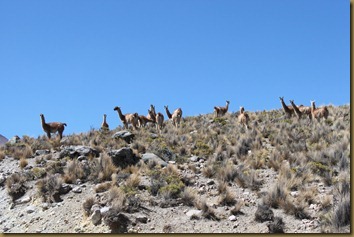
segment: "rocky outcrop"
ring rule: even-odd
[[[128,143],[131,143],[133,140],[135,136],[135,135],[128,131],[124,130],[122,131],[120,131],[116,133],[112,136],[112,138],[117,139],[122,139]]]
[[[108,152],[108,154],[111,158],[114,165],[118,167],[124,168],[130,165],[134,165],[139,162],[140,159],[134,154],[131,148],[125,147],[118,150],[112,150]]]
[[[67,156],[71,158],[77,158],[81,156],[86,156],[86,157],[90,156],[95,157],[99,157],[99,152],[96,150],[90,147],[84,146],[68,146],[70,147],[65,147],[60,153],[59,158],[63,158]]]

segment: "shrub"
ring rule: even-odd
[[[269,223],[267,226],[269,230],[269,233],[284,233],[284,229],[285,225],[282,218],[280,217],[275,217],[273,221],[274,222]]]
[[[61,175],[55,174],[57,175],[49,175],[48,177],[41,179],[36,183],[38,196],[41,196],[44,202],[58,202],[62,201],[60,198],[60,191],[63,182],[60,176]]]
[[[265,205],[259,204],[255,214],[255,220],[258,222],[272,221],[274,218],[274,214],[272,210],[270,209],[268,205]]]
[[[351,196],[347,195],[345,197],[340,200],[335,210],[334,211],[332,221],[332,225],[337,229],[344,226],[350,225],[350,220],[351,212],[350,214],[351,208],[350,201],[350,197]]]
[[[90,216],[92,214],[91,209],[92,207],[95,203],[95,199],[94,197],[90,197],[88,198],[84,201],[83,206],[85,216]]]
[[[14,201],[21,197],[26,193],[27,189],[26,185],[25,187],[26,178],[18,173],[14,173],[6,179],[6,183],[7,191],[9,195],[12,199],[12,201]]]
[[[21,169],[22,169],[28,165],[28,163],[27,159],[22,157],[21,159],[20,157],[19,165]]]
[[[196,191],[192,188],[190,187],[186,187],[181,193],[181,199],[183,204],[187,206],[194,206],[196,205],[197,195]]]

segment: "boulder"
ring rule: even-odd
[[[121,131],[120,131],[116,133],[111,137],[115,139],[119,138],[124,140],[128,143],[131,143],[133,140],[135,135],[128,131],[125,130]]]
[[[48,154],[51,152],[48,150],[36,150],[35,155],[38,156]]]
[[[92,213],[91,218],[91,220],[94,226],[95,224],[95,226],[101,223],[102,216],[100,211],[101,210],[97,209]]]
[[[14,145],[20,142],[20,137],[16,135],[16,136],[13,137],[7,141],[7,144],[12,145]]]
[[[125,147],[118,150],[112,150],[108,152],[108,154],[111,158],[114,165],[118,167],[124,168],[131,165],[134,165],[139,162],[139,158],[134,154],[131,148]]]
[[[155,162],[163,167],[166,167],[168,164],[163,159],[156,155],[152,153],[146,153],[142,155],[142,160],[146,163],[148,163],[151,159],[151,161],[155,161]]]

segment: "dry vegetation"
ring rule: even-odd
[[[102,225],[107,225],[112,232],[128,232],[118,223],[130,223],[122,214],[138,212],[145,208],[166,208],[180,206],[201,210],[201,216],[192,215],[191,220],[205,219],[217,222],[225,220],[231,215],[235,215],[241,221],[249,207],[253,205],[255,212],[246,214],[253,216],[253,220],[268,227],[270,233],[295,232],[287,227],[289,223],[278,215],[282,213],[298,220],[317,220],[319,225],[313,232],[347,232],[350,228],[350,125],[349,106],[329,107],[329,118],[319,121],[311,121],[307,118],[298,119],[294,117],[288,118],[282,110],[255,112],[249,112],[249,129],[245,129],[238,121],[238,112],[215,118],[213,114],[185,118],[177,129],[167,120],[160,134],[154,126],[148,126],[131,131],[136,136],[130,144],[121,139],[113,139],[112,135],[124,128],[119,127],[114,130],[91,130],[86,133],[69,135],[58,141],[54,139],[49,140],[44,136],[33,138],[24,136],[18,144],[0,147],[0,163],[13,157],[21,168],[20,172],[6,177],[6,189],[13,202],[25,194],[30,187],[25,184],[32,182],[37,183],[31,187],[37,189],[37,198],[45,202],[58,202],[68,191],[63,184],[94,184],[94,193],[81,203],[83,215],[88,218],[93,212],[92,207],[96,205],[112,207],[103,218]],[[115,165],[109,152],[125,147],[131,148],[133,155],[140,159],[146,153],[152,153],[162,158],[168,165],[164,167],[154,160],[144,161],[125,167]],[[58,157],[59,152],[72,145],[85,145],[99,152],[99,156],[88,155],[82,159],[68,156]],[[247,191],[259,197],[255,203],[246,202],[238,193]],[[205,191],[199,183],[201,179],[214,181],[215,189]],[[207,200],[214,195],[217,203],[213,206]],[[173,225],[165,225],[164,232],[172,232]],[[50,150],[47,154],[38,155],[37,150]],[[272,171],[275,177],[263,176],[268,171]],[[311,205],[316,205],[316,211],[309,210]],[[199,162],[190,161],[194,155]],[[223,212],[218,211],[222,206]]]

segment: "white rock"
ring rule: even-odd
[[[76,187],[72,189],[72,192],[77,193],[81,193],[82,191],[83,190],[79,187]]]
[[[26,213],[32,213],[36,211],[34,210],[36,210],[34,206],[29,206],[25,209],[26,211]]]
[[[231,221],[236,221],[237,219],[238,218],[234,215],[232,215],[227,219]]]
[[[185,214],[189,217],[190,217],[194,215],[201,215],[201,212],[203,211],[199,210],[190,210]]]

